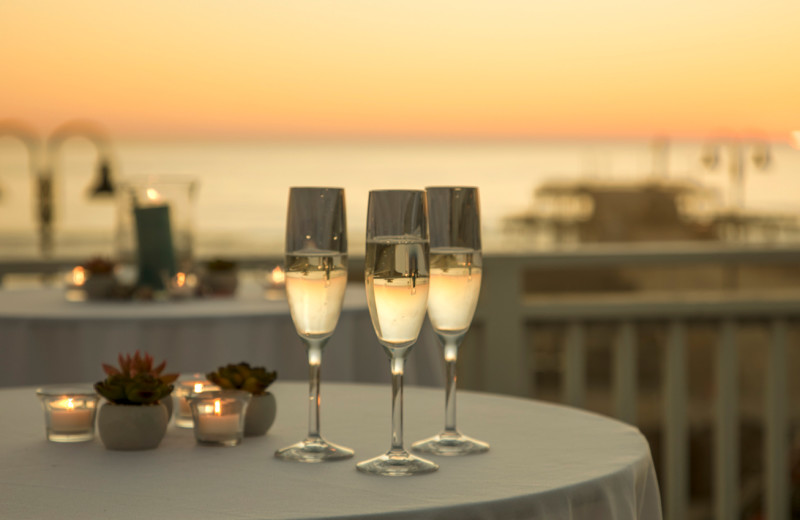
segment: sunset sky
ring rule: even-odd
[[[730,1],[567,0],[559,3],[536,0],[290,0],[222,0],[110,2],[106,0],[3,0],[0,4],[0,118],[21,119],[43,132],[72,117],[92,118],[105,124],[113,134],[140,137],[183,136],[233,137],[300,136],[525,137],[533,136],[586,137],[653,136],[703,137],[711,134],[750,133],[784,140],[800,126],[800,0]]]

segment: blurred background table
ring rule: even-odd
[[[234,298],[212,298],[165,302],[67,302],[62,289],[25,289],[0,291],[0,348],[5,360],[0,366],[0,386],[27,385],[99,380],[103,377],[101,362],[116,364],[117,354],[139,350],[151,353],[158,360],[166,360],[169,372],[207,372],[220,365],[245,361],[277,370],[280,379],[306,379],[308,375],[305,351],[294,329],[286,300],[267,300],[258,284],[244,284]],[[389,364],[372,328],[363,284],[351,284],[347,290],[342,313],[336,331],[326,347],[322,367],[322,381],[389,382]],[[440,349],[430,327],[427,323],[408,362],[407,379],[412,384],[441,385],[444,379]]]
[[[636,428],[608,418],[571,408],[529,400],[461,391],[459,424],[466,432],[492,444],[489,453],[466,457],[434,458],[441,468],[433,474],[407,478],[387,478],[360,474],[354,463],[387,450],[390,439],[390,386],[329,383],[323,386],[322,429],[327,438],[355,449],[355,459],[324,464],[299,464],[274,459],[274,450],[298,440],[306,431],[307,383],[278,381],[271,388],[278,401],[278,417],[267,437],[247,438],[236,448],[216,448],[196,445],[192,431],[170,427],[156,451],[116,452],[105,450],[98,441],[74,444],[58,444],[46,442],[42,412],[32,387],[0,390],[0,439],[0,518],[60,518],[64,520],[94,518],[137,519],[148,516],[181,520],[334,518],[455,519],[657,520],[661,518],[659,492],[648,444]],[[405,393],[405,435],[407,444],[439,430],[443,420],[443,390],[408,386]]]

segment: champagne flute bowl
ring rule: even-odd
[[[373,326],[379,341],[390,360],[392,379],[392,427],[391,446],[388,452],[357,464],[357,469],[366,473],[385,476],[407,476],[428,473],[439,469],[435,463],[411,454],[403,446],[403,378],[405,361],[417,339],[425,316],[429,283],[429,246],[425,191],[397,190],[370,191],[367,215],[365,278],[368,305]]]
[[[274,452],[277,459],[313,463],[346,459],[353,456],[353,450],[326,441],[320,434],[320,370],[323,348],[333,333],[339,318],[347,282],[347,240],[344,190],[340,188],[290,187],[286,233],[285,286],[292,319],[296,329],[307,350],[309,370],[308,434],[302,441]]]
[[[430,247],[430,283],[428,307],[428,316],[435,332],[441,343],[445,362],[446,378],[445,407],[445,423],[443,431],[432,437],[412,444],[412,449],[420,453],[451,456],[484,453],[490,448],[488,444],[461,434],[456,427],[456,366],[459,347],[471,324],[477,304],[481,285],[482,263],[478,189],[473,187],[426,187],[429,211]]]

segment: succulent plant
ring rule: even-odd
[[[109,376],[120,375],[131,377],[141,373],[152,375],[168,385],[178,379],[178,374],[161,374],[166,366],[166,360],[153,368],[154,359],[151,355],[146,353],[143,355],[137,350],[132,357],[130,354],[125,355],[119,354],[118,357],[119,368],[106,364],[102,364],[104,372]]]
[[[220,258],[212,260],[206,263],[206,267],[208,271],[232,271],[236,269],[236,263],[232,261]]]
[[[83,268],[91,274],[109,274],[113,272],[116,264],[111,260],[100,257],[93,257],[83,264]]]
[[[259,395],[267,393],[266,389],[277,379],[277,371],[268,372],[264,367],[251,367],[246,361],[238,364],[229,364],[223,367],[219,367],[216,372],[206,374],[207,379],[223,389],[237,389],[247,391],[254,395]]]
[[[94,387],[97,392],[111,402],[117,404],[141,405],[154,404],[171,393],[174,387],[173,383],[177,378],[179,374],[161,374],[166,365],[166,361],[153,368],[153,358],[148,354],[141,355],[138,351],[133,356],[119,354],[119,368],[103,364],[103,370],[107,375],[106,379],[95,384]]]

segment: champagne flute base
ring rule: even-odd
[[[387,453],[359,463],[355,466],[358,470],[365,473],[383,476],[408,476],[429,473],[438,470],[438,465],[425,459],[414,456],[403,450],[392,450]]]
[[[280,449],[275,452],[275,457],[284,460],[309,463],[314,463],[350,459],[354,454],[353,450],[326,441],[321,438],[306,439],[293,445]]]
[[[489,444],[483,442],[469,437],[456,432],[443,432],[430,438],[422,440],[412,444],[412,450],[420,453],[444,456],[457,456],[483,453],[489,451]]]

